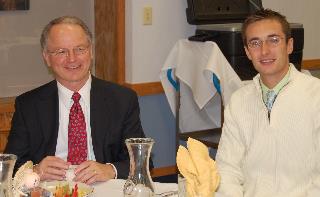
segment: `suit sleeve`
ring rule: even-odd
[[[138,100],[137,96],[135,93],[131,94],[130,95],[129,100],[122,125],[121,133],[122,140],[120,154],[117,156],[120,158],[120,162],[113,162],[113,164],[116,168],[118,173],[118,178],[122,178],[126,179],[129,173],[129,156],[127,148],[125,144],[125,139],[132,138],[138,138],[145,137],[141,124],[140,117],[140,112]]]
[[[11,154],[15,154],[17,157],[17,159],[15,167],[15,171],[22,165],[27,161],[30,160],[29,149],[30,151],[29,141],[28,139],[29,137],[22,113],[21,104],[18,96],[15,103],[15,111],[12,119],[12,123],[11,130],[8,137],[8,140],[4,153]]]

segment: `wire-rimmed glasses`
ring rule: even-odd
[[[69,57],[70,55],[70,50],[66,48],[60,48],[58,49],[57,49],[53,51],[47,50],[47,53],[55,57],[64,58]],[[80,56],[87,53],[89,49],[90,44],[86,46],[78,46],[73,48],[72,50],[74,55],[76,56]]]
[[[258,49],[262,47],[263,43],[267,44],[268,46],[275,47],[279,45],[280,44],[282,39],[284,39],[283,37],[276,35],[271,35],[273,36],[269,36],[264,40],[263,40],[256,38],[252,39],[247,42],[248,47],[252,49]]]

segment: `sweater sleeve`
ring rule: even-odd
[[[221,181],[218,189],[218,193],[224,196],[241,197],[243,196],[243,184],[244,180],[243,175],[241,168],[241,164],[243,160],[244,156],[245,149],[244,144],[241,138],[240,132],[233,117],[229,106],[227,106],[224,114],[225,116],[222,134],[219,144],[216,160],[218,168],[218,172],[220,173],[221,177]]]
[[[314,144],[316,155],[315,153],[316,156],[315,161],[316,159],[316,164],[312,178],[312,184],[309,189],[307,193],[308,193],[307,197],[318,197],[320,193],[320,120],[320,103],[316,104],[316,109],[318,109],[314,116],[314,126],[315,124],[314,137],[315,141]]]

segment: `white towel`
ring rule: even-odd
[[[243,86],[243,84],[240,78],[236,73],[227,60],[216,43],[212,42],[206,42],[206,49],[210,55],[206,66],[204,69],[204,74],[207,79],[207,80],[212,81],[212,73],[213,73],[217,76],[220,81],[220,84],[222,92],[222,96],[224,104],[225,107],[229,102],[231,95],[238,89]]]
[[[228,62],[216,44],[210,41],[206,42],[194,42],[184,39],[177,42],[171,51],[165,62],[160,74],[160,78],[166,94],[169,104],[174,115],[176,114],[176,95],[177,91],[170,81],[168,80],[167,73],[168,70],[172,69],[172,78],[176,80],[178,77],[180,84],[180,92],[181,96],[180,101],[180,113],[179,111],[180,120],[179,124],[181,132],[186,132],[220,127],[221,113],[221,100],[213,83],[213,73],[217,76],[220,81],[220,85],[222,93],[223,103],[227,104],[232,93],[242,85],[241,81]]]

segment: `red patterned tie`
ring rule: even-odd
[[[69,118],[68,135],[68,156],[67,160],[73,164],[71,165],[77,165],[87,160],[87,139],[86,126],[85,119],[81,106],[79,102],[81,96],[79,93],[75,92],[72,97],[72,98],[74,102],[70,110]]]

